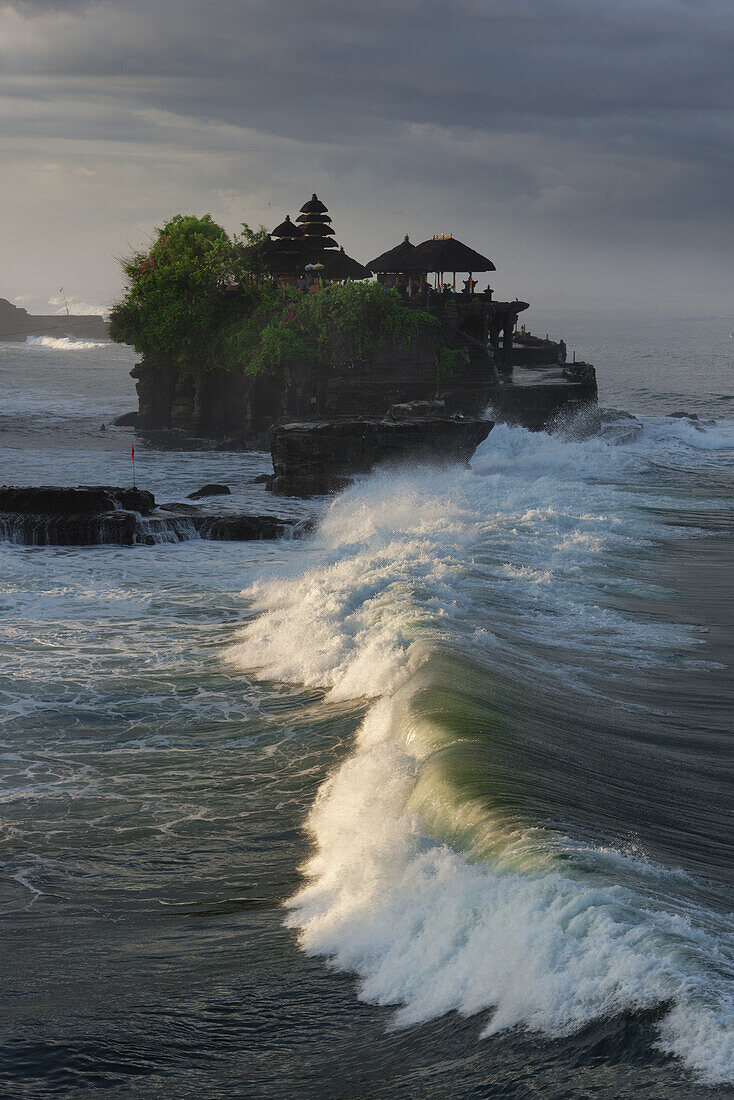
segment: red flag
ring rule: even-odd
[[[131,457],[134,461],[134,446],[131,446]]]

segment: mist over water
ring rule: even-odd
[[[3,547],[0,639],[3,702],[0,900],[6,932],[0,975],[14,1026],[0,1052],[0,1078],[10,1096],[100,1090],[110,1096],[467,1097],[503,1096],[706,1097],[734,1095],[734,944],[731,827],[732,490],[734,486],[734,423],[728,416],[726,320],[693,331],[709,358],[690,370],[691,326],[648,321],[636,331],[592,325],[603,403],[626,411],[590,436],[572,422],[551,436],[498,425],[466,468],[379,471],[331,501],[291,504],[295,514],[318,513],[321,525],[307,542],[45,550]],[[160,449],[127,431],[98,425],[134,405],[123,348],[2,348],[2,482],[126,482],[130,439],[135,438],[138,483],[174,500],[207,481],[227,481],[235,492],[218,507],[282,511],[251,479],[267,467],[267,456]],[[645,346],[653,364],[642,382],[640,360]]]

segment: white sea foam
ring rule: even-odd
[[[41,348],[65,351],[76,351],[107,347],[107,342],[81,339],[70,336],[57,337],[47,336],[28,336],[25,342],[25,347]]]
[[[731,986],[724,973],[732,958],[731,948],[687,918],[648,906],[628,888],[591,886],[545,866],[512,870],[512,851],[499,869],[487,863],[473,863],[426,835],[420,814],[411,811],[411,797],[421,768],[420,745],[397,732],[405,727],[401,706],[379,702],[360,731],[357,751],[322,789],[308,823],[317,851],[304,869],[310,881],[291,901],[291,924],[300,929],[301,944],[309,952],[327,955],[340,967],[361,974],[360,994],[374,1003],[398,1006],[396,1025],[414,1024],[454,1010],[466,1015],[488,1011],[485,1036],[516,1025],[557,1037],[571,1033],[600,1016],[672,1003],[661,1029],[660,1043],[711,1082],[729,1080],[734,1068]]]
[[[466,1015],[486,1011],[485,1036],[515,1026],[561,1037],[602,1016],[666,1005],[659,1043],[711,1084],[734,1079],[734,940],[717,931],[704,913],[678,910],[613,882],[613,860],[607,883],[554,857],[554,843],[495,822],[488,807],[454,803],[451,785],[430,760],[444,732],[426,726],[413,707],[416,692],[444,638],[501,659],[511,647],[539,641],[560,654],[542,669],[552,676],[565,648],[572,648],[576,665],[592,666],[596,655],[619,670],[639,669],[689,645],[692,638],[674,624],[642,621],[602,606],[611,558],[622,564],[663,533],[655,516],[668,505],[662,490],[637,491],[653,454],[666,456],[691,443],[679,422],[653,422],[627,447],[596,439],[574,443],[499,426],[476,454],[473,469],[376,475],[343,494],[331,507],[314,541],[320,560],[300,576],[259,584],[249,592],[260,612],[228,654],[239,667],[260,668],[265,676],[326,687],[333,698],[374,697],[352,753],[321,789],[307,823],[315,849],[304,870],[307,884],[291,899],[289,920],[306,951],[323,955],[360,976],[360,995],[373,1002],[397,1006],[396,1025],[421,1022],[453,1010]],[[453,832],[474,833],[485,858],[469,859],[446,838]],[[492,613],[478,616],[477,599]]]

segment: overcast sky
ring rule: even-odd
[[[409,234],[416,243],[435,233],[450,232],[494,259],[496,294],[560,307],[652,301],[695,310],[731,304],[734,216],[734,0],[129,0],[0,0],[0,110],[3,242],[0,293],[36,311],[64,286],[69,297],[94,305],[108,304],[121,289],[117,257],[145,244],[154,228],[175,212],[210,213],[231,232],[243,221],[272,227],[316,191],[329,207],[339,243],[363,263]]]

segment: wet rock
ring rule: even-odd
[[[172,512],[182,514],[201,515],[201,509],[196,505],[187,504],[182,502],[167,502],[159,505],[158,508],[161,511]]]
[[[623,410],[603,408],[598,410],[599,424],[599,435],[608,442],[614,445],[626,445],[632,443],[643,430],[643,424],[637,417]]]
[[[118,510],[110,512],[43,515],[14,512],[0,512],[0,540],[26,546],[76,546],[133,545],[137,540],[141,519],[139,513],[133,511]]]
[[[403,421],[415,419],[421,417],[444,417],[447,412],[446,400],[425,400],[408,402],[391,405],[388,415],[391,419]]]
[[[210,483],[205,485],[198,490],[188,495],[187,499],[192,500],[196,500],[215,495],[231,495],[231,489],[225,484]]]
[[[28,515],[80,515],[99,514],[122,509],[147,514],[156,506],[153,494],[142,489],[103,486],[60,487],[56,486],[21,487],[2,485],[0,489],[0,511]]]
[[[698,414],[681,411],[667,414],[667,417],[673,419],[686,420],[690,427],[702,433],[706,427],[716,426],[717,422],[715,419],[708,419],[702,420]]]
[[[240,541],[271,540],[286,536],[297,537],[311,529],[313,521],[300,521],[269,515],[242,515],[201,516],[191,519],[200,538],[215,540]]]
[[[166,542],[177,542],[195,538],[238,541],[300,537],[311,529],[312,522],[287,517],[254,514],[204,515],[196,505],[173,502],[156,507],[153,494],[143,490],[111,487],[17,487],[1,486],[0,491],[0,539],[19,545],[48,546],[153,545]]]
[[[600,419],[602,424],[610,424],[622,420],[631,421],[636,423],[640,423],[637,417],[632,414],[622,410],[611,408],[600,408],[599,413]]]
[[[115,418],[112,422],[112,425],[120,427],[136,427],[138,422],[138,411],[132,411]]]
[[[274,429],[272,451],[274,469],[273,490],[277,495],[308,496],[335,492],[345,487],[355,474],[368,473],[378,465],[408,461],[440,463],[469,461],[477,446],[488,436],[493,422],[471,418],[445,416],[399,420],[361,417],[288,423]]]
[[[1,486],[0,491],[0,538],[16,544],[39,546],[56,545],[69,546],[92,545],[130,545],[135,542],[142,521],[141,517],[149,514],[156,505],[153,494],[143,490],[104,486],[72,487],[41,486],[37,487]]]
[[[256,484],[262,484],[268,486],[272,481],[273,475],[269,474],[263,474],[253,478],[249,480],[249,484],[255,485]]]

